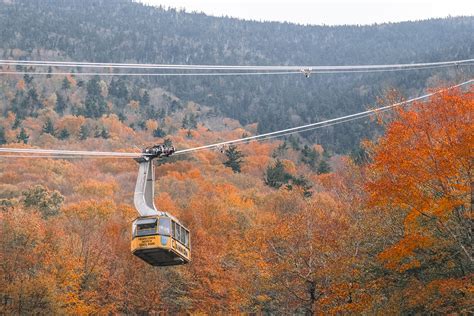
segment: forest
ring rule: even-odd
[[[375,141],[364,141],[364,155],[326,158],[323,147],[303,145],[293,141],[254,142],[228,148],[226,152],[204,151],[188,156],[171,157],[158,162],[156,206],[180,218],[192,232],[192,263],[180,267],[154,268],[130,254],[130,226],[137,213],[131,205],[137,166],[132,160],[108,159],[0,159],[0,186],[2,314],[138,314],[145,315],[186,313],[335,314],[346,313],[367,314],[468,313],[472,311],[473,272],[472,243],[472,161],[474,93],[472,87],[466,90],[450,90],[379,119],[386,133]],[[81,116],[44,119],[55,111],[46,107],[40,116],[23,120],[22,127],[13,128],[17,120],[13,113],[1,120],[8,146],[22,146],[31,141],[43,148],[131,149],[132,143],[160,141],[153,136],[157,125],[147,121],[147,131],[136,132],[113,115],[102,117],[92,122]],[[199,122],[194,130],[179,128],[168,138],[180,148],[238,137],[247,130],[228,118],[227,124],[235,128],[218,132],[209,130]],[[98,135],[84,136],[83,127],[93,123],[100,127]]]
[[[367,26],[307,26],[285,23],[246,21],[236,19],[211,17],[201,14],[152,7],[126,0],[2,0],[0,4],[0,53],[1,59],[52,60],[66,60],[96,62],[106,62],[232,65],[322,65],[387,64],[448,61],[472,58],[474,47],[472,36],[474,18],[470,16],[412,22],[392,23]],[[132,85],[144,89],[163,88],[185,102],[192,101],[212,108],[217,114],[237,120],[243,125],[258,123],[258,132],[266,132],[336,117],[373,107],[377,99],[391,89],[396,87],[406,97],[418,96],[425,87],[434,87],[446,81],[455,81],[473,70],[471,65],[463,67],[382,73],[324,74],[313,74],[309,80],[302,75],[210,77],[149,77],[123,78]],[[327,128],[323,134],[309,132],[302,135],[313,143],[321,144],[332,153],[347,153],[357,148],[361,140],[378,135],[381,130],[374,124],[357,123]],[[0,101],[9,102],[0,90]],[[34,71],[48,71],[48,69],[30,69]],[[152,102],[151,106],[160,107],[159,103]]]
[[[170,141],[177,149],[186,149],[354,113],[368,108],[395,103],[426,91],[435,93],[431,97],[360,120],[284,137],[157,159],[155,206],[177,217],[191,231],[192,259],[188,265],[154,268],[130,253],[131,223],[139,215],[132,204],[138,165],[133,159],[48,158],[0,157],[0,315],[96,315],[253,314],[258,315],[395,314],[469,314],[474,312],[473,204],[474,90],[472,83],[456,89],[443,89],[472,78],[472,65],[466,67],[372,74],[317,75],[291,77],[173,78],[82,76],[80,68],[67,75],[54,75],[59,69],[2,66],[1,72],[14,71],[18,74],[0,74],[0,147],[139,152],[143,147]],[[3,59],[260,65],[307,64],[330,65],[436,61],[472,58],[472,17],[464,17],[368,26],[308,26],[238,20],[145,6],[131,1],[1,0],[0,5],[0,54]],[[46,75],[20,74],[24,72],[46,71]]]

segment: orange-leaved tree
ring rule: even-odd
[[[388,124],[386,134],[371,148],[373,161],[369,167],[369,178],[367,186],[370,204],[383,211],[402,213],[404,218],[402,238],[386,248],[379,256],[385,267],[395,272],[426,283],[441,279],[462,278],[472,274],[474,266],[472,232],[473,169],[474,127],[473,117],[474,109],[474,91],[471,86],[469,90],[450,89],[431,97],[428,101],[415,103],[408,109],[399,109],[393,121]],[[467,288],[453,291],[453,295],[458,295],[457,302],[463,301]],[[440,305],[438,311],[447,312],[452,311],[442,304],[442,295],[438,294]],[[462,304],[457,304],[457,308],[462,308]],[[416,308],[413,303],[409,308]]]

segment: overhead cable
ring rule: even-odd
[[[445,91],[471,84],[474,82],[474,78],[462,83],[443,89],[414,98],[400,102],[385,106],[336,118],[326,120],[318,122],[281,130],[252,136],[212,144],[175,151],[175,155],[179,155],[186,154],[208,149],[218,148],[226,145],[230,145],[260,140],[265,140],[295,133],[303,132],[315,129],[334,125],[367,117],[374,114],[379,113],[420,100],[427,98]],[[59,156],[64,157],[70,157],[74,156],[96,158],[100,157],[109,158],[137,158],[146,155],[142,153],[108,152],[84,151],[60,150],[55,150],[28,148],[0,148],[0,153],[5,153],[6,155],[0,155],[1,158],[15,157],[7,155],[13,153],[20,154],[28,154],[34,156],[40,155],[45,158],[55,157]]]
[[[379,111],[366,114],[354,117],[317,126],[313,126],[297,130],[290,131],[280,134],[270,135],[243,141],[234,143],[232,144],[238,144],[245,143],[245,144],[257,141],[264,141],[294,134],[328,127],[352,121],[370,117],[377,114],[391,110],[389,109],[385,109]],[[192,152],[198,152],[210,149],[217,148],[225,145],[221,145],[211,148],[200,148]],[[173,155],[179,155],[188,154],[189,152],[178,151]]]
[[[103,76],[107,77],[118,76],[231,76],[254,75],[279,75],[298,74],[301,72],[297,71],[292,71],[278,72],[274,71],[270,72],[220,72],[186,73],[116,73],[94,72],[86,72],[82,73],[78,72],[33,72],[29,71],[25,72],[7,71],[0,71],[0,75],[60,75],[67,76],[65,75],[84,76]]]
[[[283,136],[287,133],[294,132],[299,132],[319,126],[352,118],[358,118],[363,117],[367,114],[377,113],[379,111],[383,111],[418,101],[427,98],[445,91],[473,83],[474,79],[471,79],[462,83],[443,89],[401,102],[361,112],[340,117],[318,122],[281,130],[258,135],[251,136],[243,138],[202,146],[176,151],[175,154],[191,153],[198,150],[217,148],[222,146],[236,144],[256,139],[264,138],[270,136]]]
[[[0,154],[0,159],[3,158],[33,158],[54,159],[82,159],[86,158],[101,159],[125,159],[137,158],[139,157],[134,157],[114,156],[85,156],[63,155],[49,155],[51,154],[43,155],[38,155],[30,154],[18,155],[4,154]]]
[[[185,72],[163,73],[156,73],[152,72],[148,73],[142,72],[137,73],[131,72],[125,72],[121,73],[115,72],[49,72],[42,71],[40,72],[32,71],[0,71],[0,75],[33,75],[62,76],[72,75],[73,76],[102,76],[106,77],[127,76],[138,76],[161,77],[197,76],[236,76],[259,75],[290,75],[303,73],[307,76],[321,74],[338,74],[361,73],[395,72],[406,71],[436,69],[456,66],[453,64],[446,64],[444,65],[398,68],[371,69],[337,70],[313,70],[306,72],[306,70],[300,71],[279,71],[269,70],[264,72],[260,71],[223,72],[197,72],[189,73]],[[472,66],[474,63],[465,63],[460,66]]]
[[[0,153],[34,154],[41,155],[60,155],[71,156],[106,157],[115,157],[138,158],[147,154],[139,153],[113,152],[88,151],[61,150],[38,149],[36,148],[0,148]]]
[[[312,71],[337,70],[377,69],[398,68],[407,68],[431,66],[446,65],[460,65],[474,62],[474,59],[465,59],[463,60],[433,62],[397,64],[361,65],[345,65],[335,66],[331,65],[327,66],[319,65],[300,65],[296,66],[280,65],[275,66],[235,65],[197,65],[175,64],[161,64],[139,63],[106,63],[84,62],[52,61],[46,61],[6,60],[0,60],[0,65],[27,66],[60,67],[100,68],[113,68],[136,69],[158,69],[191,70],[239,70],[268,71],[272,70],[277,71],[300,71],[304,69],[308,69]]]

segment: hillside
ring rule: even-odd
[[[471,67],[370,74],[222,77],[118,77],[81,75],[86,69],[3,66],[2,72],[46,72],[42,75],[0,73],[0,315],[218,315],[241,314],[264,315],[364,315],[473,314],[474,267],[472,233],[472,149],[474,145],[474,90]],[[283,23],[260,23],[152,8],[126,0],[0,0],[0,59],[260,65],[405,63],[463,59],[473,57],[473,17],[466,17],[370,26],[300,26]],[[146,146],[170,142],[181,150],[357,112],[378,102],[392,105],[401,95],[419,96],[428,86],[437,91],[430,98],[380,114],[372,121],[356,121],[298,135],[192,152],[155,160],[155,205],[175,217],[191,232],[191,263],[170,267],[152,267],[131,253],[132,222],[139,215],[134,207],[134,190],[138,167],[134,158],[40,156],[36,153],[7,154],[8,148],[40,148],[137,153]],[[443,89],[452,82],[465,82],[461,88]],[[73,69],[74,74],[46,74]]]
[[[0,56],[5,59],[10,58],[69,60],[80,61],[197,64],[276,65],[334,65],[408,63],[466,59],[472,57],[474,46],[471,33],[474,26],[474,18],[467,17],[367,26],[299,26],[286,23],[260,23],[227,18],[219,18],[149,7],[129,1],[63,1],[59,0],[31,1],[4,1],[0,6]],[[456,80],[473,72],[471,68],[463,68],[464,73],[451,69],[372,74],[327,75],[314,75],[308,79],[303,76],[202,77],[154,78],[126,79],[127,84],[137,89],[149,89],[160,87],[175,95],[184,102],[191,101],[210,107],[222,115],[239,120],[243,125],[257,123],[259,132],[275,130],[356,112],[374,104],[376,97],[383,96],[387,89],[396,88],[409,97],[419,94],[422,89],[443,81]],[[362,122],[327,129],[323,132],[305,133],[307,138],[337,152],[347,152],[356,147],[362,138],[373,136],[375,128]]]
[[[243,156],[243,161],[226,164],[232,155],[228,152],[203,151],[190,155],[172,157],[157,164],[155,202],[158,208],[176,216],[190,229],[192,262],[184,266],[159,268],[150,266],[130,253],[131,222],[138,215],[132,204],[137,165],[132,159],[70,159],[0,158],[0,314],[124,314],[128,315],[261,313],[266,314],[431,314],[465,314],[472,310],[473,265],[470,218],[473,130],[474,92],[472,86],[464,91],[449,91],[417,104],[408,111],[398,111],[378,142],[365,144],[367,155],[356,163],[347,157],[331,158],[329,170],[324,149],[318,146],[299,148],[292,142],[253,142],[236,148]],[[152,143],[151,130],[133,130],[113,115],[95,119],[69,115],[59,118],[44,110],[38,117],[25,119],[21,124],[33,142],[44,148],[133,150],[131,144]],[[244,131],[227,118],[232,130],[212,131],[201,125],[191,131],[180,128],[170,138],[179,148],[239,137]],[[31,141],[16,128],[14,114],[0,120],[7,139],[14,138],[10,146],[21,147],[17,142]],[[85,137],[83,132],[95,127],[96,133]]]

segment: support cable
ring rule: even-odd
[[[85,73],[77,72],[48,72],[12,71],[0,71],[0,75],[52,75],[50,76],[58,75],[67,76],[65,75],[84,76],[102,76],[106,77],[123,76],[154,76],[152,77],[168,76],[172,77],[179,76],[231,76],[254,75],[279,75],[300,74],[299,71],[283,71],[278,72],[274,71],[260,72],[221,72],[223,73],[215,72],[191,73],[116,73],[94,72],[83,72]]]
[[[216,148],[227,145],[236,144],[249,141],[250,140],[258,139],[276,135],[283,136],[287,133],[304,131],[312,128],[334,122],[343,121],[347,119],[365,117],[366,114],[371,114],[376,113],[379,111],[383,111],[424,99],[440,93],[449,90],[466,85],[472,84],[474,79],[471,79],[462,83],[443,89],[401,102],[390,105],[357,113],[323,121],[277,131],[267,133],[223,142],[176,151],[175,154],[180,154],[189,153],[200,150]]]
[[[136,153],[114,152],[86,151],[60,150],[55,150],[32,148],[0,148],[0,153],[15,153],[20,154],[24,153],[26,154],[49,155],[81,156],[94,157],[106,157],[129,158],[136,158],[140,157],[144,155],[143,153]]]
[[[443,89],[404,101],[382,107],[327,120],[286,129],[222,142],[181,150],[174,152],[177,155],[187,154],[203,150],[217,148],[228,145],[260,140],[264,140],[325,127],[351,121],[358,119],[367,117],[371,115],[390,110],[394,108],[418,101],[449,90],[474,83],[474,78],[462,83]],[[40,155],[45,158],[54,157],[69,157],[73,156],[87,158],[137,158],[148,154],[140,153],[110,152],[82,151],[62,150],[55,150],[28,148],[0,148],[0,153],[0,158],[17,157],[8,154],[30,154],[34,158]],[[1,155],[1,153],[5,153],[7,155]]]
[[[361,65],[329,66],[314,65],[314,66],[307,65],[295,66],[257,66],[251,65],[247,66],[233,65],[196,65],[174,64],[157,64],[135,63],[106,63],[84,62],[50,61],[35,61],[13,60],[0,60],[0,65],[27,66],[75,67],[94,68],[114,68],[137,69],[163,69],[186,70],[251,70],[258,71],[256,70],[267,71],[271,70],[280,71],[300,71],[303,69],[308,69],[312,71],[337,70],[372,69],[405,68],[444,65],[460,65],[466,63],[473,63],[474,59],[466,59],[462,60],[435,62],[431,62],[404,64]]]
[[[429,66],[394,68],[374,69],[344,70],[313,70],[306,72],[308,70],[292,71],[280,71],[268,70],[264,72],[260,71],[222,72],[198,72],[188,73],[184,72],[180,73],[147,73],[141,72],[137,73],[131,72],[118,73],[110,72],[47,72],[43,71],[39,72],[31,71],[0,71],[0,75],[34,75],[65,76],[69,75],[78,76],[102,76],[106,77],[127,76],[138,76],[161,77],[197,76],[235,76],[258,75],[290,75],[303,73],[307,78],[309,75],[326,74],[339,74],[362,73],[396,72],[404,71],[438,69],[443,68],[463,66],[473,66],[474,63],[464,63],[460,65],[449,64]]]

